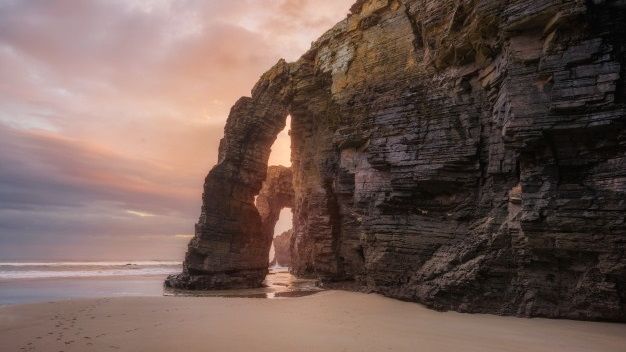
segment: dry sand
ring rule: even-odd
[[[551,352],[558,351],[577,352],[626,351],[626,325],[558,320],[534,319],[434,312],[417,304],[402,302],[374,295],[335,291],[329,291],[306,297],[283,299],[164,297],[87,299],[52,303],[6,306],[0,308],[0,351],[82,351],[178,351],[182,352],[201,351],[429,351],[498,351]]]

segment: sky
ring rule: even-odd
[[[76,260],[181,259],[199,214],[203,179],[217,159],[217,148],[230,107],[241,96],[247,96],[260,75],[280,59],[297,60],[317,37],[345,17],[353,0],[42,0],[0,0],[0,261],[19,260]],[[289,136],[284,130],[273,147],[270,164],[289,165]],[[290,228],[287,209],[276,232]]]

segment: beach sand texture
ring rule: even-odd
[[[543,351],[626,352],[626,325],[562,320],[530,319],[431,311],[417,304],[398,301],[379,296],[339,291],[328,291],[310,296],[286,299],[267,299],[204,297],[138,297],[91,299],[0,307],[0,351],[65,351],[178,351],[182,352],[203,351],[445,351],[505,352],[510,351],[538,352]]]

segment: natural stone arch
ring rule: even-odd
[[[462,6],[450,6],[450,1],[418,0],[359,0],[348,17],[320,37],[296,63],[280,63],[260,79],[251,97],[240,100],[231,113],[220,150],[219,164],[207,178],[202,216],[187,255],[184,273],[167,281],[171,286],[191,288],[246,287],[259,285],[267,269],[265,246],[258,242],[264,235],[261,216],[253,204],[265,178],[269,149],[288,112],[292,117],[292,166],[294,193],[291,273],[328,281],[353,281],[364,289],[446,310],[585,319],[626,320],[625,182],[623,173],[626,148],[624,70],[624,40],[626,7],[614,1],[581,2],[576,0],[540,2],[528,0],[464,2]]]
[[[267,172],[267,176],[262,188],[256,200],[256,206],[260,214],[263,231],[266,235],[268,242],[267,246],[268,252],[271,245],[275,226],[279,219],[281,210],[285,208],[293,208],[294,200],[294,193],[292,175],[291,169],[284,166],[270,166]]]
[[[266,178],[271,147],[280,131],[285,128],[290,94],[290,66],[282,59],[269,71],[263,75],[252,91],[252,97],[241,98],[232,108],[225,128],[225,136],[220,142],[218,163],[210,172],[205,180],[201,216],[195,228],[195,235],[189,244],[182,273],[166,279],[166,286],[184,289],[206,289],[256,287],[260,286],[268,271],[268,254],[272,239],[267,237],[272,212],[261,215],[255,205],[255,198],[259,193]]]

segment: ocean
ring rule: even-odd
[[[170,261],[130,261],[128,262],[0,262],[0,305],[31,303],[81,298],[115,297],[126,296],[163,296],[163,281],[167,275],[177,273],[182,270],[182,263]]]
[[[0,306],[22,304],[48,302],[73,299],[136,296],[150,297],[171,296],[217,296],[221,297],[282,298],[298,297],[319,292],[316,280],[298,279],[289,273],[288,268],[279,266],[270,267],[264,286],[259,288],[232,290],[224,290],[193,292],[174,290],[164,290],[163,283],[167,275],[181,272],[183,263],[164,261],[133,261],[125,262],[0,262]]]
[[[180,271],[182,263],[170,261],[131,261],[129,262],[22,262],[0,262],[0,280],[11,279],[31,279],[54,278],[91,277],[122,276],[168,275]]]

